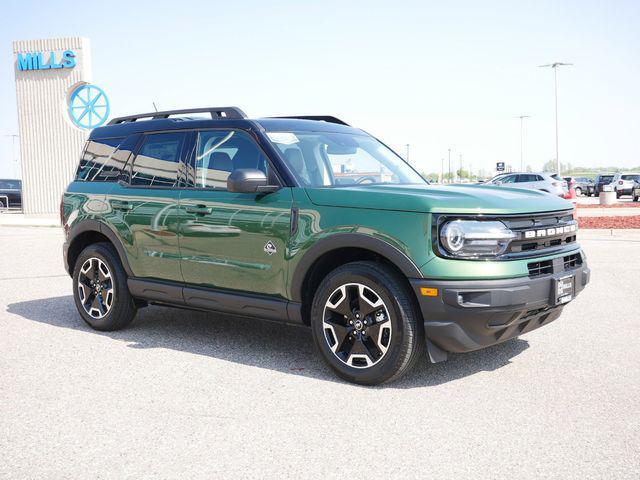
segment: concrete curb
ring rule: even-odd
[[[585,217],[605,217],[628,216],[633,216],[640,215],[640,208],[636,207],[637,208],[578,208],[577,216],[578,218]]]
[[[611,238],[612,237],[626,239],[640,239],[640,229],[580,229],[578,232],[578,240],[583,239]]]

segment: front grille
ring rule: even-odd
[[[582,265],[582,255],[579,253],[575,253],[551,260],[548,260],[528,263],[528,267],[529,277],[535,277],[543,275],[558,273],[574,269]]]
[[[534,277],[546,274],[550,274],[553,273],[553,263],[550,259],[545,261],[537,262],[532,262],[528,264],[529,277]]]
[[[517,217],[504,217],[500,219],[509,229],[516,233],[517,238],[512,241],[506,254],[513,257],[550,252],[576,242],[577,223],[573,218],[573,211],[566,211]]]

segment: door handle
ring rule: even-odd
[[[211,214],[213,210],[212,207],[207,207],[203,205],[199,205],[195,206],[190,206],[186,207],[186,212],[189,213],[199,215],[206,215]]]
[[[112,201],[111,205],[114,210],[119,210],[128,211],[133,209],[133,205],[126,201]]]

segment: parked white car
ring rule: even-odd
[[[640,183],[640,173],[627,172],[625,173],[616,173],[613,178],[611,184],[616,192],[616,196],[619,198],[623,195],[632,195],[633,188],[636,182]]]
[[[515,188],[532,189],[547,192],[562,197],[566,195],[568,191],[567,182],[553,175],[546,173],[507,173],[501,174],[484,183],[495,185]]]

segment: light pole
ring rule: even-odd
[[[447,183],[451,183],[452,178],[451,163],[451,148],[449,148],[448,151],[448,161],[449,169],[448,167],[449,173],[449,182]]]
[[[559,156],[558,151],[558,93],[557,70],[558,66],[569,66],[573,65],[572,63],[554,62],[554,63],[542,65],[538,66],[543,68],[545,67],[552,68],[554,72],[554,81],[555,103],[555,137],[556,155],[557,171],[558,175],[561,175],[561,169]]]
[[[523,120],[526,118],[530,118],[530,116],[528,115],[521,115],[514,118],[520,118],[520,163],[521,167],[519,171],[524,172],[523,151]]]

